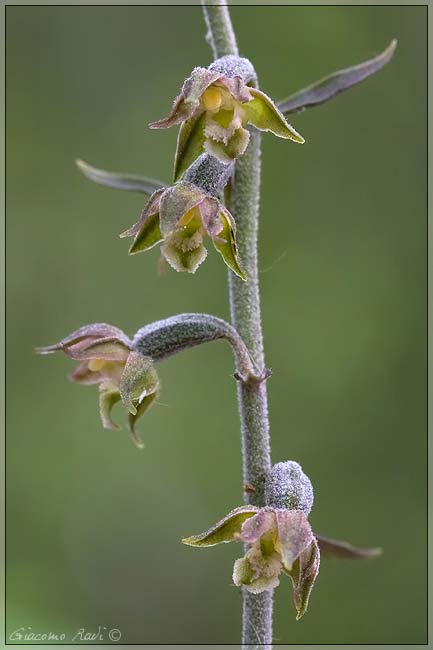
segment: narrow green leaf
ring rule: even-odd
[[[321,553],[325,557],[332,557],[340,559],[374,559],[382,554],[382,548],[360,548],[352,546],[350,543],[343,541],[336,540],[317,535],[316,536]]]
[[[321,104],[333,98],[340,93],[361,82],[379,70],[391,60],[397,46],[397,41],[395,38],[384,51],[375,57],[360,64],[336,72],[324,78],[308,87],[293,94],[286,99],[279,102],[277,106],[282,113],[287,116],[292,113],[299,112],[307,108]]]
[[[80,171],[90,180],[101,185],[117,189],[142,193],[150,196],[156,191],[164,187],[164,184],[159,181],[142,177],[137,175],[116,173],[110,172],[93,167],[82,160],[76,160],[76,164]]]

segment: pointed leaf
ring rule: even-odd
[[[319,571],[320,563],[320,553],[317,541],[313,538],[311,543],[301,554],[295,562],[291,571],[284,570],[291,577],[293,585],[293,597],[297,613],[296,620],[298,620],[304,615],[307,610],[310,595]]]
[[[316,535],[321,554],[325,557],[332,557],[340,559],[374,559],[382,554],[382,548],[361,548],[355,547],[344,541],[335,540],[318,535]]]
[[[192,117],[181,124],[178,135],[174,167],[174,181],[179,180],[188,168],[203,152],[205,137],[204,129],[205,129],[206,114],[203,112],[201,115]]]
[[[301,111],[307,108],[319,105],[333,98],[342,92],[361,82],[379,70],[391,60],[394,54],[398,41],[394,39],[384,51],[375,57],[360,64],[336,72],[324,78],[308,87],[293,94],[286,99],[279,102],[277,106],[282,113],[286,115]]]
[[[212,546],[221,543],[226,543],[237,539],[241,531],[242,525],[246,520],[254,515],[259,509],[253,506],[246,505],[235,509],[230,512],[221,520],[204,533],[182,539],[182,543],[192,546]]]
[[[305,142],[304,138],[287,122],[284,116],[278,109],[269,97],[259,90],[252,88],[250,90],[253,96],[253,100],[244,105],[244,109],[246,112],[248,122],[260,130],[265,131],[270,131],[275,135],[282,138],[290,139],[301,144]]]
[[[131,174],[125,174],[110,172],[96,168],[83,161],[78,159],[76,164],[80,171],[90,180],[98,184],[117,189],[147,194],[148,196],[165,186],[159,181]]]
[[[213,241],[215,248],[222,256],[227,266],[238,276],[243,280],[246,281],[247,277],[240,265],[235,237],[235,224],[232,216],[225,208],[221,211],[220,216],[223,226],[223,227],[217,238],[216,237]]]

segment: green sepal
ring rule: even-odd
[[[317,541],[314,537],[311,543],[299,556],[295,561],[290,571],[283,567],[283,571],[291,578],[293,585],[293,598],[297,613],[296,620],[298,620],[306,613],[308,606],[309,598],[319,571],[320,563],[320,553]]]
[[[108,383],[102,383],[99,388],[99,402],[101,422],[104,428],[114,430],[118,430],[120,427],[111,419],[111,411],[114,405],[121,400],[119,389],[114,384]]]
[[[238,254],[235,236],[235,223],[230,213],[224,208],[220,213],[220,217],[223,227],[217,238],[216,237],[213,241],[215,248],[222,256],[227,266],[239,277],[246,282],[247,277],[244,271],[241,267],[238,258]]]
[[[213,546],[222,543],[227,543],[236,540],[241,531],[242,526],[245,521],[256,514],[259,509],[256,507],[248,505],[234,509],[221,520],[204,533],[182,539],[182,543],[192,546],[201,547]]]
[[[159,220],[159,213],[155,213],[147,216],[139,231],[136,235],[134,240],[129,250],[129,254],[134,254],[148,250],[155,246],[164,239],[160,229]]]
[[[136,446],[140,449],[144,448],[144,444],[142,441],[140,436],[136,430],[135,425],[137,421],[143,414],[149,410],[154,403],[158,395],[158,390],[145,396],[141,402],[137,405],[136,414],[128,413],[128,422],[130,435],[132,440]]]
[[[151,359],[136,351],[132,351],[129,355],[121,379],[119,388],[122,401],[129,412],[135,416],[137,413],[139,404],[147,395],[156,391],[158,386],[158,378]]]
[[[164,184],[159,181],[131,174],[126,174],[110,172],[96,168],[77,158],[75,162],[79,170],[90,180],[98,184],[106,186],[111,188],[142,193],[150,196],[156,191],[164,187]]]
[[[259,90],[251,87],[250,91],[253,96],[252,100],[243,105],[247,118],[248,122],[261,131],[270,131],[275,135],[282,138],[290,139],[301,144],[305,142],[304,138],[290,125],[269,97]]]
[[[203,153],[205,138],[204,127],[205,129],[206,114],[203,112],[200,116],[195,115],[186,121],[182,122],[178,133],[177,144],[175,156],[174,171],[174,181],[179,180],[194,161]]]

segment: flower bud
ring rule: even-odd
[[[267,505],[276,508],[292,510],[301,510],[308,516],[311,510],[314,498],[313,493],[313,488],[310,480],[302,470],[301,466],[296,462],[290,461],[276,463],[272,468],[265,482],[265,500]]]

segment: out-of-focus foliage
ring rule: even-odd
[[[227,318],[226,271],[215,253],[194,277],[169,271],[158,275],[158,250],[131,258],[118,234],[138,218],[145,197],[99,187],[84,179],[73,163],[79,157],[103,169],[128,171],[170,182],[176,133],[148,130],[147,123],[163,115],[181,83],[195,65],[207,65],[211,58],[199,7],[7,7],[8,482],[8,634],[19,627],[65,632],[70,640],[78,628],[117,627],[126,643],[237,643],[240,633],[241,594],[231,584],[231,569],[238,550],[231,545],[197,551],[179,543],[184,534],[204,529],[238,504],[242,497],[240,446],[231,354],[223,342],[201,347],[163,363],[158,371],[164,385],[161,401],[139,425],[146,445],[141,453],[130,443],[127,433],[102,430],[91,390],[66,381],[73,364],[65,357],[43,359],[33,354],[33,346],[51,344],[84,322],[114,322],[130,335],[145,323],[182,311],[203,311]],[[384,556],[364,564],[324,560],[307,616],[299,623],[293,622],[289,580],[276,593],[275,639],[280,643],[424,643],[426,639],[426,399],[425,395],[426,185],[426,11],[425,7],[263,6],[231,9],[241,53],[254,61],[264,91],[278,100],[335,70],[372,57],[396,36],[400,42],[393,62],[374,77],[326,105],[290,118],[307,140],[303,147],[275,138],[264,138],[260,262],[267,364],[274,370],[269,386],[274,461],[298,460],[313,481],[316,497],[310,520],[315,531],[362,546],[382,546]]]

